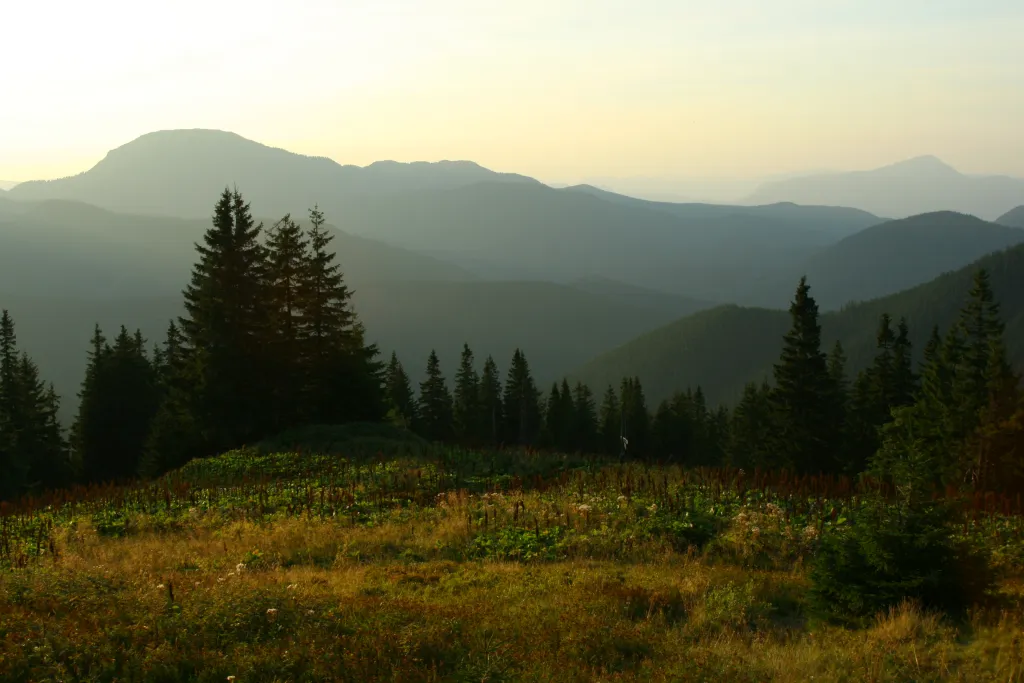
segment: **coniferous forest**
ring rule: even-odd
[[[425,358],[406,358],[368,341],[324,215],[315,205],[305,228],[289,214],[269,226],[257,222],[239,190],[222,191],[182,292],[184,312],[157,341],[129,328],[82,330],[87,362],[74,421],[66,430],[57,418],[61,399],[17,339],[17,322],[5,310],[0,321],[0,568],[9,620],[0,612],[0,680],[35,680],[58,671],[75,680],[191,680],[201,672],[215,680],[378,680],[385,669],[406,680],[693,680],[842,679],[851,669],[877,680],[930,679],[1021,680],[1019,640],[1003,644],[1001,633],[1020,631],[1018,577],[1024,562],[1024,394],[1004,338],[1005,325],[988,270],[978,268],[952,325],[931,328],[926,347],[915,350],[909,321],[883,313],[873,322],[874,354],[867,366],[853,372],[842,343],[824,337],[812,283],[801,277],[789,305],[789,327],[770,375],[747,384],[737,401],[714,405],[696,383],[652,404],[638,375],[598,387],[567,377],[540,387],[522,347],[507,358],[482,357],[463,343],[456,368],[443,367],[436,348]],[[72,595],[88,596],[109,623],[85,626],[46,615],[72,613]],[[512,597],[493,600],[498,584]],[[963,646],[968,628],[978,646]]]

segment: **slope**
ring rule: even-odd
[[[1024,202],[1024,179],[1001,176],[971,176],[960,173],[933,156],[923,156],[873,170],[813,175],[765,183],[746,199],[747,204],[762,204],[787,201],[799,203],[856,207],[880,215],[898,218],[939,210],[948,210],[971,214],[991,220]]]
[[[739,396],[745,383],[771,377],[771,371],[782,347],[782,337],[790,323],[787,311],[724,306],[694,314],[651,332],[595,358],[570,374],[597,387],[616,382],[624,375],[639,375],[651,402],[670,396],[676,390],[700,384],[711,402],[732,402]],[[956,318],[970,288],[973,276],[979,266],[987,268],[1007,326],[1007,340],[1012,361],[1019,367],[1024,364],[1024,244],[985,256],[968,266],[902,292],[822,315],[823,344],[828,351],[838,339],[847,351],[850,374],[868,365],[874,354],[875,333],[880,315],[888,311],[894,318],[907,317],[915,352],[919,355],[934,325],[945,331]]]
[[[262,215],[282,215],[319,204],[330,215],[340,215],[346,197],[417,189],[454,187],[483,180],[537,183],[522,176],[496,173],[465,161],[403,164],[383,160],[363,168],[350,165],[343,166],[327,158],[306,156],[261,144],[225,131],[197,129],[152,132],[113,150],[88,171],[58,180],[22,182],[10,190],[11,197],[23,199],[74,199],[117,211],[207,219],[211,209],[210,193],[235,184],[253,201],[253,211]]]
[[[1002,225],[1021,228],[1024,228],[1024,204],[1011,210],[998,218],[995,222]]]
[[[427,253],[487,275],[521,279],[542,279],[566,282],[597,275],[634,285],[709,300],[730,300],[750,279],[777,273],[781,268],[794,267],[818,250],[879,220],[865,213],[852,223],[845,210],[825,210],[813,220],[793,220],[768,207],[737,213],[712,209],[706,205],[668,210],[652,202],[610,200],[584,192],[557,190],[542,185],[482,183],[449,190],[409,193],[386,197],[364,197],[346,209],[345,229]],[[828,215],[838,216],[836,227],[829,222]]]
[[[0,199],[0,292],[19,295],[99,297],[156,296],[181,292],[195,258],[194,242],[200,240],[210,221],[119,214],[78,202],[55,200],[40,202],[14,202]],[[356,288],[367,282],[390,279],[449,280],[472,280],[476,277],[462,269],[421,254],[336,230],[333,245],[349,280]]]
[[[745,304],[783,308],[792,294],[793,283],[805,274],[814,287],[816,299],[821,310],[835,309],[854,301],[865,301],[901,291],[933,279],[942,273],[958,269],[985,255],[1024,241],[1024,230],[986,222],[972,216],[949,212],[935,212],[876,225],[844,239],[809,258],[800,269],[770,282],[761,283],[741,300]]]

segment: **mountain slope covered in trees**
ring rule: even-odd
[[[651,400],[664,399],[680,388],[701,386],[710,403],[737,401],[746,383],[770,377],[772,364],[778,356],[789,319],[784,311],[723,305],[700,312],[643,335],[584,364],[569,375],[593,386],[604,386],[628,375],[641,378]],[[836,340],[841,342],[853,373],[869,365],[874,354],[876,322],[884,312],[896,319],[906,317],[915,358],[920,358],[934,325],[945,331],[956,318],[977,268],[984,267],[991,274],[991,285],[1002,306],[1009,357],[1017,367],[1024,365],[1024,252],[1023,244],[983,257],[971,265],[905,291],[824,314],[821,318],[823,347],[829,349]],[[813,296],[814,281],[807,279]]]
[[[818,305],[824,310],[834,309],[855,301],[865,301],[898,292],[929,281],[944,273],[958,269],[987,254],[1024,242],[1024,230],[983,221],[973,216],[944,211],[918,215],[873,226],[848,237],[810,257],[799,270],[788,277],[761,284],[742,302],[780,308],[791,293],[792,281],[804,274],[812,284]]]
[[[1009,211],[1005,214],[999,217],[995,222],[999,224],[1013,227],[1024,228],[1024,204]]]

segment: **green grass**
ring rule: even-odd
[[[196,462],[153,482],[125,488],[85,489],[6,507],[0,522],[0,681],[226,681],[411,681],[816,680],[1024,680],[1021,611],[1022,522],[1017,514],[973,514],[958,531],[991,556],[1002,577],[997,595],[956,624],[908,605],[881,616],[871,629],[850,630],[816,622],[808,616],[806,569],[821,537],[844,525],[855,495],[821,496],[822,483],[743,483],[736,473],[611,464],[577,456],[445,449],[370,432],[373,446],[341,456],[332,448],[276,453],[266,445]]]

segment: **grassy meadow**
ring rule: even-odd
[[[311,430],[295,437],[195,462],[156,481],[122,486],[79,488],[0,507],[0,681],[830,681],[1024,681],[1024,524],[1018,500],[970,500],[960,534],[987,554],[999,577],[997,590],[958,621],[903,604],[857,630],[819,622],[808,608],[808,569],[820,539],[843,525],[859,497],[848,481],[602,461],[580,456],[508,451],[479,452],[429,446],[417,439]]]

